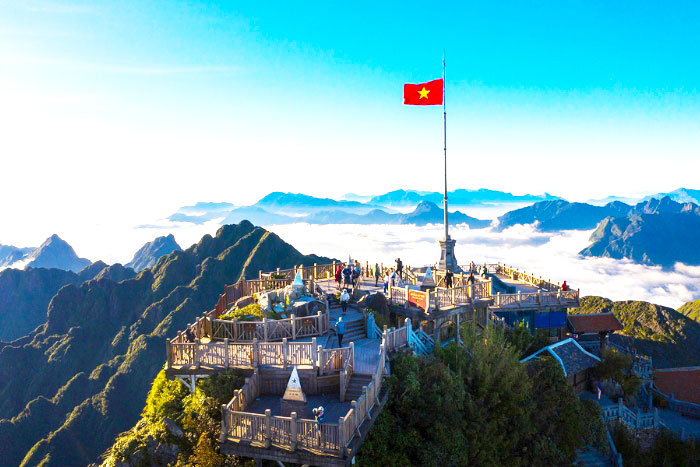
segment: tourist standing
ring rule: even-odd
[[[335,280],[337,288],[339,289],[341,284],[340,285],[341,280],[342,264],[338,264],[335,271]]]
[[[345,323],[343,320],[342,316],[338,318],[338,321],[336,325],[336,329],[338,340],[339,349],[341,346],[342,348],[342,342],[345,331]]]
[[[467,281],[468,284],[474,284],[475,282],[475,278],[473,274],[474,273],[470,273],[470,274]]]
[[[342,265],[344,266],[342,270],[343,282],[343,286],[346,287],[351,284],[351,281],[352,271],[349,265]]]
[[[353,288],[361,276],[361,268],[359,264],[359,262],[356,262],[354,267],[352,271],[353,284]]]
[[[398,274],[400,279],[402,277],[403,264],[400,258],[397,258],[396,261],[396,271]]]
[[[187,342],[193,343],[194,341],[195,343],[195,337],[190,327],[189,326],[186,330],[185,335]]]
[[[446,272],[445,279],[446,287],[448,288],[452,288],[453,284],[453,275],[452,271],[448,269]]]
[[[390,276],[388,271],[387,271],[384,278],[384,293],[387,294],[390,281]]]
[[[340,299],[342,309],[342,313],[345,314],[347,310],[347,306],[350,299],[350,296],[348,292],[348,289],[345,289],[342,293]]]
[[[377,263],[375,263],[374,271],[375,281],[375,287],[377,287],[379,278],[380,276],[380,271],[379,264]]]
[[[568,286],[566,281],[565,280],[562,284],[561,289],[563,291],[567,291],[569,290],[569,286]]]

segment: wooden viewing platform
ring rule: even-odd
[[[181,332],[166,343],[167,357],[166,375],[170,378],[177,378],[194,391],[196,379],[233,368],[249,373],[245,384],[222,409],[221,452],[254,458],[313,465],[349,465],[387,399],[388,388],[384,383],[389,355],[402,349],[422,354],[430,354],[443,326],[471,319],[482,327],[490,325],[508,326],[506,319],[499,315],[502,311],[535,312],[578,306],[578,291],[563,290],[557,285],[502,265],[486,265],[490,274],[474,277],[474,283],[469,283],[465,274],[454,275],[453,287],[444,287],[444,271],[435,271],[435,287],[421,291],[422,272],[406,267],[402,286],[389,287],[386,296],[393,312],[407,317],[399,327],[378,329],[372,314],[362,313],[351,306],[345,321],[351,336],[345,347],[333,348],[333,329],[340,311],[330,308],[328,297],[339,290],[334,280],[336,263],[258,273],[258,279],[242,280],[225,287],[214,308],[188,325],[189,333]],[[220,318],[242,298],[292,285],[297,274],[301,276],[306,291],[322,309],[311,315],[253,321],[224,320]],[[302,389],[313,403],[322,403],[330,417],[321,424],[312,419],[308,407],[302,413],[280,414],[280,401],[293,368],[297,369]],[[361,277],[352,289],[357,293],[382,292],[383,282],[375,286],[372,267],[366,262]],[[424,322],[434,333],[434,339],[423,331]],[[416,330],[411,319],[420,324]],[[382,277],[387,270],[382,264]],[[515,293],[501,293],[505,289]]]

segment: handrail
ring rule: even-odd
[[[493,307],[500,308],[530,306],[575,305],[579,303],[579,290],[559,291],[554,292],[543,292],[539,291],[535,293],[522,293],[519,291],[514,294],[502,294],[499,292],[494,298],[494,302]]]
[[[199,368],[203,366],[214,369],[238,368],[243,369],[253,369],[263,366],[272,366],[285,369],[295,365],[300,366],[306,366],[316,369],[319,364],[318,347],[314,336],[310,342],[290,342],[285,338],[280,342],[266,342],[255,339],[251,343],[231,342],[227,339],[205,343],[198,339],[195,343],[173,343],[166,340],[167,358],[168,369],[177,366]],[[340,363],[336,365],[328,365],[323,371],[332,372],[340,370],[350,348],[334,349],[340,351]]]
[[[650,390],[666,400],[668,403],[668,408],[683,415],[700,418],[700,404],[697,404],[676,399],[664,393],[652,384]]]
[[[378,365],[368,385],[364,387],[361,396],[356,400],[351,402],[351,407],[345,416],[339,418],[338,424],[328,423],[319,423],[313,420],[302,419],[295,417],[272,416],[269,409],[263,414],[245,412],[250,402],[260,395],[260,387],[257,369],[252,378],[246,378],[246,382],[228,405],[222,405],[222,441],[228,438],[235,440],[243,440],[265,446],[273,445],[292,450],[302,448],[320,451],[340,457],[344,457],[345,451],[354,437],[359,433],[359,428],[365,421],[370,419],[372,409],[379,404],[387,352],[384,340],[380,346]],[[352,368],[354,353],[352,359],[345,362],[345,368]]]
[[[498,272],[513,279],[528,283],[541,289],[549,291],[557,291],[562,289],[559,283],[555,284],[550,281],[549,279],[545,280],[540,277],[535,277],[534,273],[528,273],[517,269],[511,266],[508,266],[498,263],[494,265],[489,265],[493,268],[493,272]]]
[[[354,343],[351,341],[350,346],[351,350],[349,356],[345,359],[343,367],[339,374],[340,380],[339,387],[340,391],[339,398],[340,402],[344,402],[347,389],[349,385],[351,379],[354,372]]]
[[[329,320],[328,311],[323,312],[318,311],[316,315],[298,317],[293,314],[289,318],[276,320],[272,319],[265,319],[258,321],[221,320],[217,319],[211,320],[211,338],[216,339],[228,339],[235,342],[251,342],[255,339],[266,341],[280,340],[284,338],[293,339],[314,336],[320,336],[328,331]]]

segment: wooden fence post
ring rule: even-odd
[[[272,433],[271,432],[271,410],[266,408],[265,413],[265,448],[269,448],[271,444]]]
[[[290,315],[291,319],[291,325],[292,333],[291,337],[293,340],[296,339],[296,323],[295,314],[292,314]]]
[[[253,340],[253,368],[257,368],[259,365],[259,359],[260,361],[259,353],[259,349],[258,342],[256,337],[254,337]]]
[[[264,341],[267,342],[268,340],[268,331],[267,318],[263,318],[263,327]]]
[[[224,338],[224,358],[225,360],[224,365],[225,369],[229,369],[229,342],[228,338]]]
[[[365,417],[368,422],[371,418],[369,412],[369,404],[367,390],[367,386],[362,386],[362,390],[364,398],[365,410]],[[359,424],[358,426],[358,435],[359,433]]]
[[[195,342],[195,365],[198,370],[200,367],[200,356],[199,354],[200,340],[198,337]]]
[[[172,366],[173,359],[172,354],[172,345],[170,341],[171,340],[166,340],[166,350],[167,368],[171,368]]]
[[[222,413],[221,427],[221,431],[220,442],[222,443],[226,440],[227,436],[226,417],[226,405],[222,403],[221,407]]]
[[[322,361],[323,357],[322,346],[318,344],[317,349],[317,353],[319,360],[318,366],[319,368],[319,376],[323,376],[324,372],[324,362]]]
[[[317,263],[314,263],[313,266],[313,279],[316,280],[317,278]]]
[[[288,343],[287,338],[283,338],[282,343],[282,349],[283,365],[283,369],[287,370],[286,369],[287,367],[288,355],[289,350],[288,349]]]
[[[314,371],[315,372],[318,367],[317,356],[317,339],[318,338],[314,337],[312,338],[311,355],[312,363]]]
[[[346,450],[345,447],[346,440],[345,439],[345,431],[344,418],[340,416],[338,424],[338,443],[339,453],[340,457],[344,458]]]
[[[295,451],[297,447],[297,413],[295,412],[291,412],[290,416],[291,420],[290,425],[291,431],[290,429],[291,437],[291,451]]]
[[[358,413],[357,403],[354,399],[352,402],[351,400],[351,406],[353,413],[353,417],[354,425],[356,429],[356,432],[359,432],[358,420],[357,411]]]

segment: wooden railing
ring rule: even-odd
[[[386,352],[393,352],[401,348],[409,346],[409,338],[408,329],[411,325],[411,321],[407,319],[402,327],[396,328],[389,328],[385,327],[382,334],[383,344],[386,348]]]
[[[535,276],[534,273],[529,273],[517,269],[511,266],[507,266],[499,263],[497,264],[487,265],[489,272],[494,272],[502,274],[512,279],[527,283],[547,291],[558,291],[562,288],[559,283],[554,283],[549,279],[544,279],[540,276]]]
[[[357,400],[351,402],[351,408],[345,416],[339,418],[338,423],[319,423],[314,420],[299,418],[295,412],[290,417],[272,416],[269,408],[262,414],[245,412],[252,402],[261,395],[261,390],[259,374],[256,369],[252,377],[247,378],[244,385],[227,405],[222,405],[222,442],[227,439],[249,442],[254,445],[267,447],[275,446],[294,451],[299,448],[327,453],[343,458],[347,448],[364,421],[370,419],[372,408],[379,404],[386,359],[386,348],[384,340],[379,351],[378,364],[370,382]],[[345,370],[353,367],[354,357],[351,346],[351,359],[346,361],[344,365]]]
[[[340,402],[345,402],[345,395],[350,382],[350,380],[354,372],[354,343],[351,342],[350,345],[351,350],[349,354],[348,358],[346,358],[342,369],[339,374],[339,390],[340,388],[339,398]]]
[[[353,351],[351,347],[347,347],[335,349],[322,349],[318,345],[319,365],[319,375],[327,374],[337,372],[343,370],[345,363],[350,357],[350,355]]]
[[[255,339],[266,341],[280,340],[284,338],[295,339],[304,337],[319,336],[327,332],[330,327],[328,311],[324,312],[319,311],[316,315],[301,317],[293,315],[289,318],[276,320],[266,319],[259,321],[217,320],[212,320],[211,329],[211,337],[217,339],[227,339],[237,342],[251,342]]]
[[[311,342],[288,342],[286,338],[279,342],[263,342],[256,339],[251,343],[230,342],[227,340],[204,343],[199,340],[194,343],[174,343],[170,342],[166,343],[168,368],[172,368],[176,366],[200,368],[202,366],[213,369],[241,368],[248,369],[267,365],[282,368],[287,368],[295,365],[316,368],[321,364],[327,367],[323,370],[329,373],[340,370],[350,350],[349,348],[333,349],[339,352],[339,362],[335,364],[330,364],[324,360],[327,356],[321,355],[319,361],[319,347],[314,336]]]
[[[528,293],[504,294],[498,293],[494,298],[494,302],[493,307],[498,308],[513,308],[533,306],[556,306],[558,305],[571,307],[579,305],[579,294],[578,290],[571,290],[569,291],[546,292]]]

